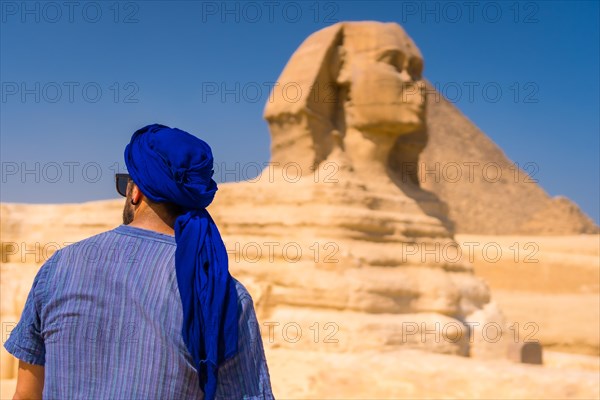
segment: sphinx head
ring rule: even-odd
[[[343,27],[343,46],[338,47],[341,66],[336,81],[341,89],[347,127],[396,137],[404,133],[413,132],[424,124],[424,108],[423,85],[421,78],[423,63],[420,53],[400,26],[393,24],[351,23]]]
[[[336,24],[316,32],[306,39],[290,59],[273,90],[265,108],[265,117],[269,123],[272,137],[272,161],[298,163],[304,168],[312,168],[327,158],[334,148],[339,147],[343,150],[351,140],[354,147],[361,147],[360,138],[350,136],[350,132],[360,132],[370,143],[383,148],[383,153],[388,152],[399,136],[423,130],[424,125],[425,87],[421,77],[423,66],[422,57],[417,47],[400,26],[394,23],[366,22],[350,22]],[[368,153],[355,155],[354,158],[375,157]]]

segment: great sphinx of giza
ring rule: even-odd
[[[252,290],[262,320],[284,325],[288,321],[307,329],[317,323],[338,327],[337,342],[328,348],[357,349],[400,345],[426,348],[440,352],[465,355],[485,352],[469,341],[468,322],[502,321],[502,314],[491,300],[488,286],[472,273],[472,268],[458,257],[460,250],[454,241],[445,205],[432,193],[420,188],[415,169],[418,158],[427,141],[425,83],[422,79],[423,60],[417,47],[399,25],[393,23],[351,22],[336,24],[316,32],[306,39],[292,56],[274,87],[265,109],[272,140],[272,163],[255,180],[221,185],[217,204],[210,209],[225,238],[234,273],[255,284]],[[442,340],[430,333],[437,328]],[[428,337],[421,336],[424,330],[430,332]]]
[[[443,221],[445,226],[461,233],[494,234],[534,234],[548,235],[598,233],[599,227],[571,201],[563,196],[550,197],[537,183],[536,174],[539,167],[532,159],[520,166],[510,161],[498,146],[482,132],[428,82],[422,78],[423,60],[418,48],[399,25],[368,22],[336,24],[311,35],[294,54],[280,77],[265,110],[272,137],[272,162],[284,165],[300,164],[304,172],[324,162],[331,174],[334,167],[354,166],[354,177],[392,179],[415,183],[435,194],[443,203],[444,211],[437,200],[427,201],[425,192],[411,193],[411,185],[399,185],[409,195],[417,196],[422,209]]]

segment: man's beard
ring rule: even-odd
[[[129,185],[128,187],[125,205],[123,211],[123,224],[126,225],[130,224],[133,221],[134,217],[134,207],[131,203],[132,197],[132,193],[133,185]]]

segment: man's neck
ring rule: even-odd
[[[168,235],[174,236],[174,229],[176,217],[171,216],[165,209],[163,204],[153,203],[143,200],[135,210],[134,212],[133,219],[129,226],[136,227],[149,230]]]
[[[169,235],[174,236],[174,229],[170,226],[161,220],[157,221],[133,221],[127,226],[130,226],[153,231],[160,233]]]

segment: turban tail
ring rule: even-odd
[[[212,202],[218,186],[213,179],[213,159],[210,146],[200,139],[179,129],[154,124],[145,127],[135,132],[125,150],[125,160],[130,176],[146,197],[153,201],[174,203],[183,208],[184,213],[177,217],[174,228],[176,244],[175,261],[177,281],[183,308],[182,336],[197,369],[201,387],[207,400],[215,398],[219,365],[237,353],[238,325],[237,293],[234,281],[229,272],[227,252],[217,227],[206,208]]]

